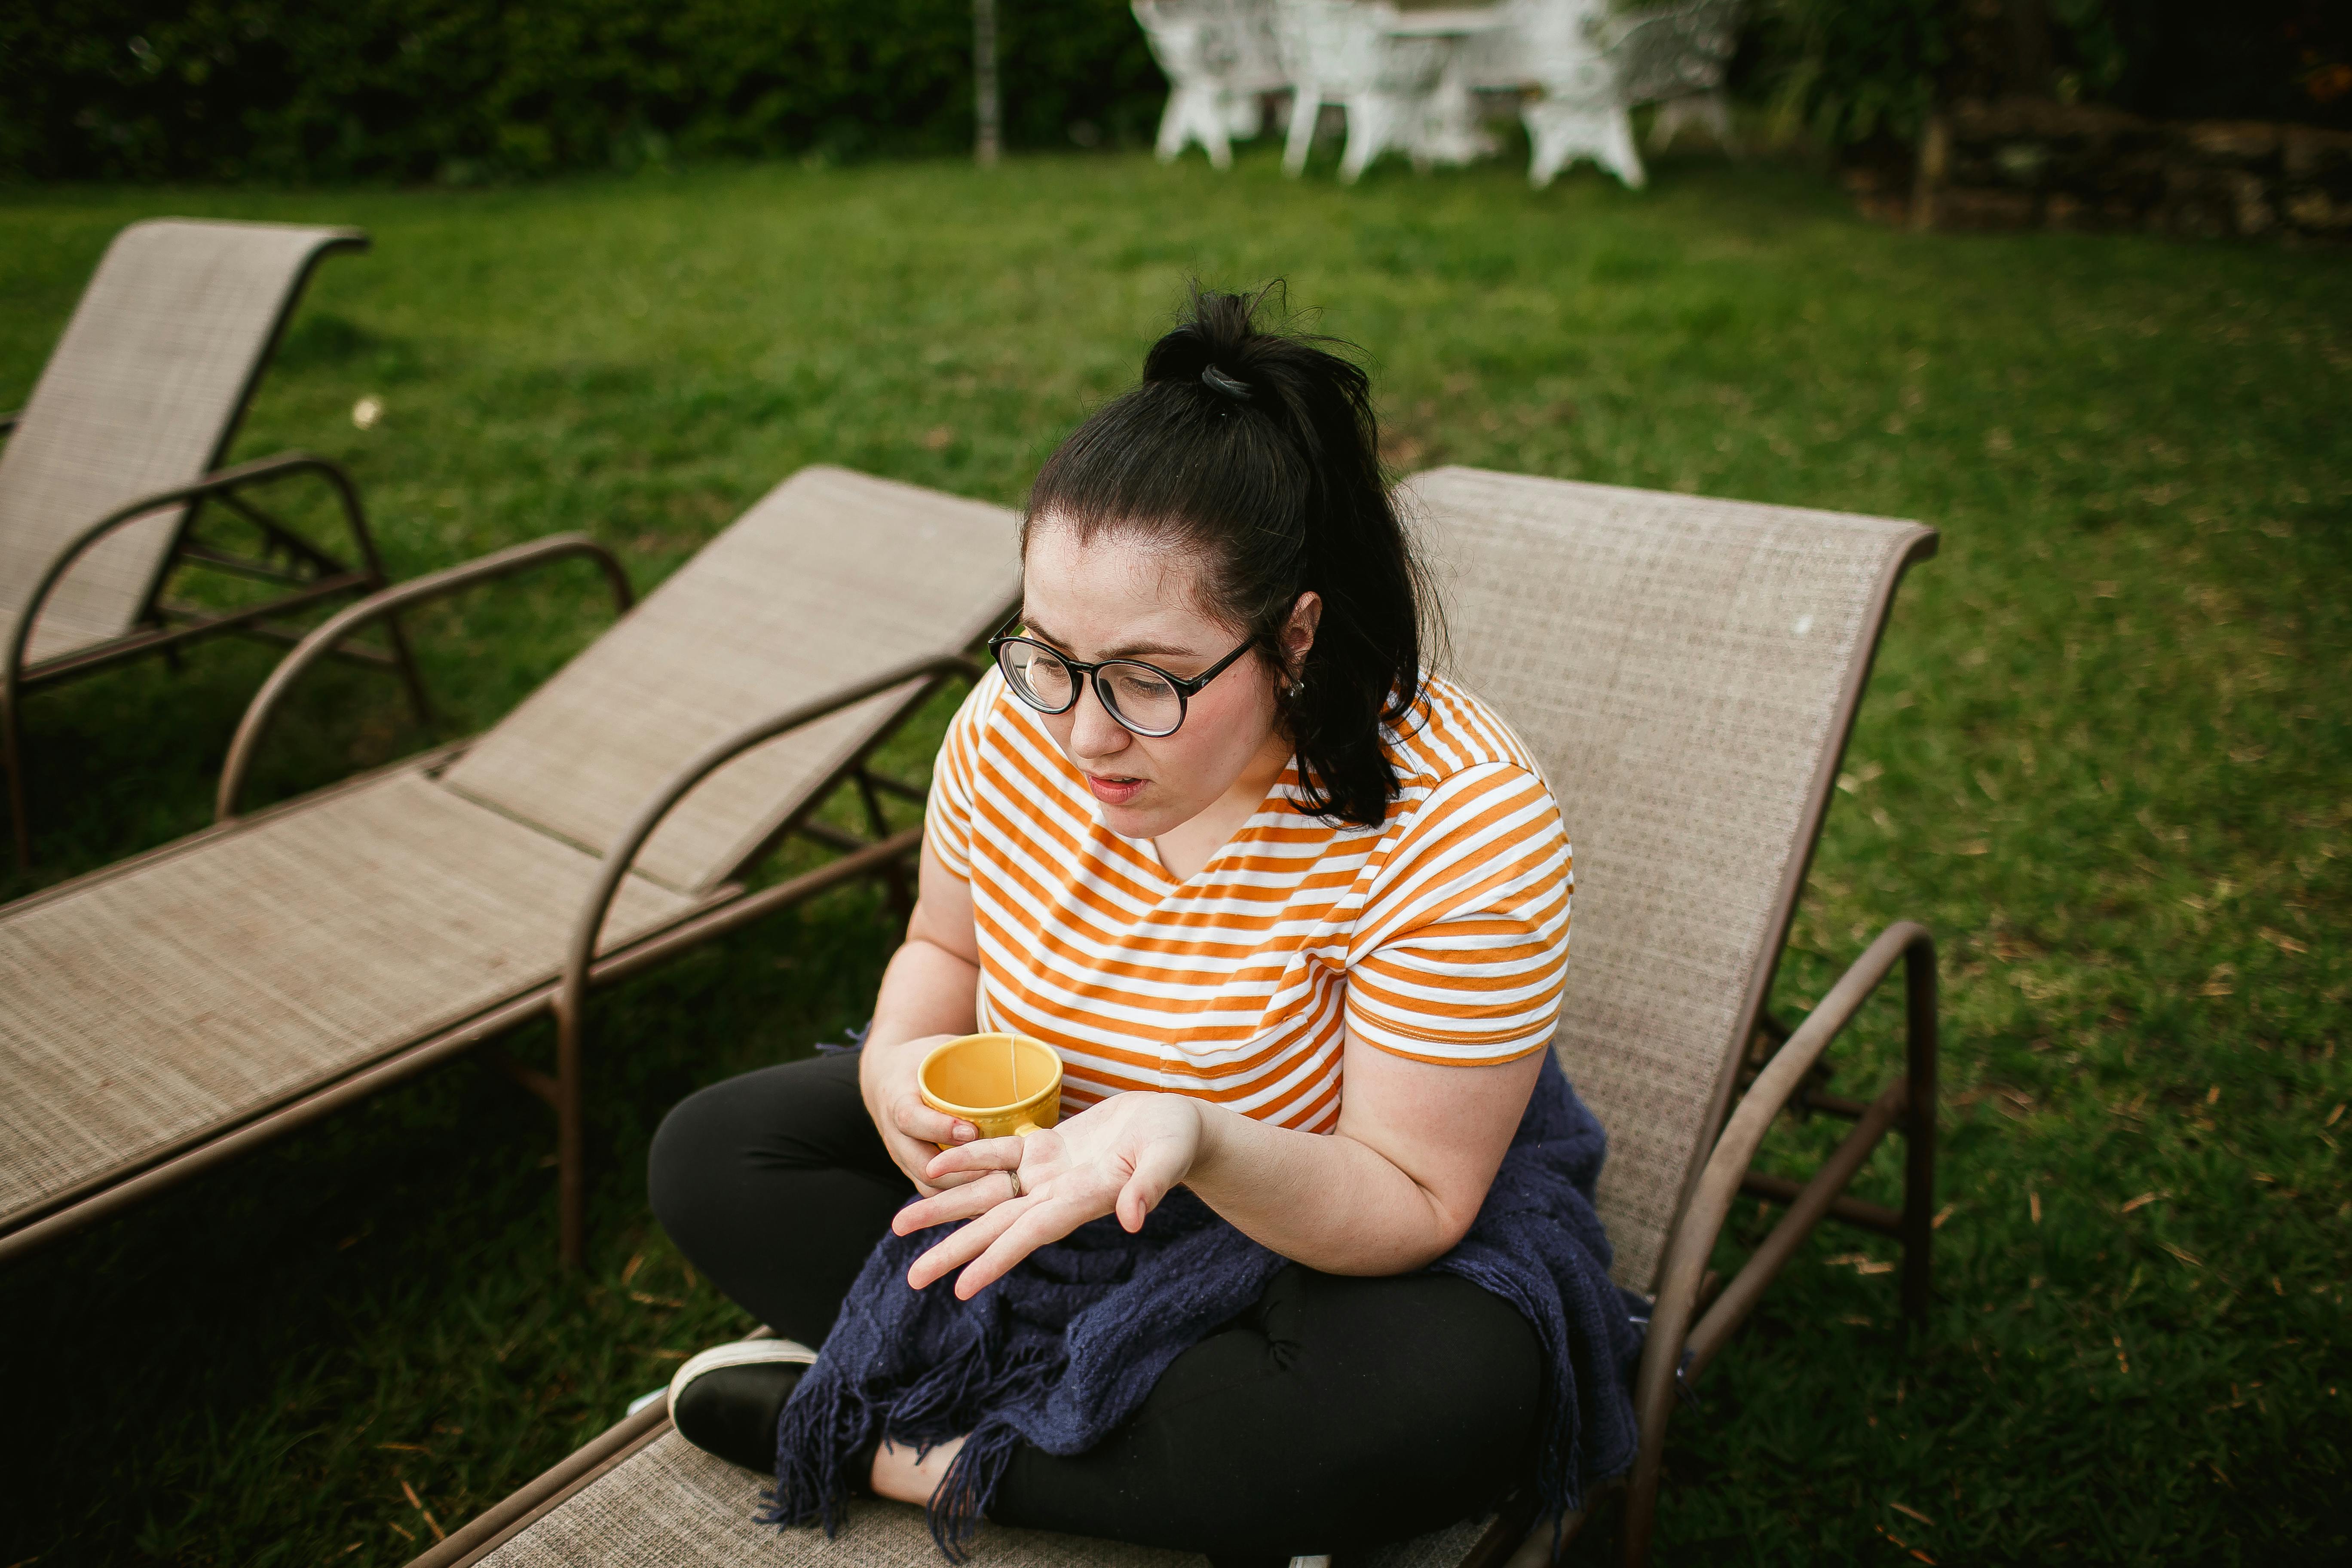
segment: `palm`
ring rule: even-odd
[[[1133,1093],[1113,1096],[1055,1128],[1019,1138],[984,1140],[942,1153],[930,1166],[933,1176],[978,1172],[975,1179],[901,1210],[892,1227],[900,1235],[963,1218],[972,1222],[919,1258],[908,1272],[909,1283],[919,1289],[961,1267],[955,1294],[965,1300],[1003,1275],[1031,1252],[1094,1219],[1116,1213],[1129,1232],[1139,1230],[1146,1215],[1189,1172],[1199,1145],[1199,1115],[1191,1101],[1165,1094]],[[1011,1182],[998,1182],[986,1173],[1015,1172],[1021,1195]]]

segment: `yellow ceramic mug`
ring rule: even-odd
[[[1029,1037],[1001,1033],[970,1035],[944,1042],[929,1051],[919,1068],[919,1093],[931,1109],[974,1124],[982,1138],[1023,1135],[1057,1124],[1063,1073],[1062,1062],[1053,1048]]]

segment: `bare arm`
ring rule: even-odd
[[[1328,1273],[1381,1276],[1419,1268],[1454,1247],[1474,1221],[1520,1120],[1543,1058],[1541,1051],[1492,1066],[1438,1065],[1402,1058],[1349,1037],[1345,1043],[1343,1109],[1336,1135],[1325,1136],[1280,1129],[1206,1101],[1196,1101],[1202,1124],[1202,1147],[1184,1180],[1216,1211],[1270,1250]]]
[[[915,1089],[915,1072],[924,1053],[941,1039],[974,1031],[980,961],[970,887],[938,865],[927,845],[921,855],[918,904],[909,921],[907,940],[889,962],[877,996],[872,1026],[859,1060],[860,1089],[866,1107],[895,1162],[928,1194],[971,1180],[968,1174],[932,1180],[925,1172],[940,1143],[968,1141],[977,1129],[929,1109]]]
[[[939,1154],[925,1173],[937,1183],[961,1174],[971,1186],[909,1206],[893,1223],[899,1235],[959,1218],[980,1217],[917,1259],[908,1279],[919,1289],[963,1266],[955,1291],[967,1300],[1032,1251],[1101,1215],[1115,1213],[1131,1233],[1172,1187],[1185,1182],[1213,1208],[1272,1251],[1326,1272],[1380,1276],[1410,1271],[1443,1256],[1470,1227],[1516,1129],[1542,1060],[1540,1051],[1496,1066],[1432,1065],[1395,1056],[1349,1037],[1343,1065],[1346,1097],[1338,1132],[1328,1136],[1278,1129],[1192,1097],[1137,1091],[1110,1097],[1054,1129],[1022,1139],[981,1140]],[[1006,1168],[1017,1171],[1024,1195],[1011,1198],[1012,1184],[975,1179]]]

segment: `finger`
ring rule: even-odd
[[[1013,1224],[1020,1208],[1041,1202],[1034,1198],[1004,1201],[920,1255],[909,1267],[907,1278],[910,1286],[919,1290],[970,1262]]]
[[[903,1237],[935,1226],[977,1216],[1013,1198],[1015,1192],[1011,1184],[1000,1179],[1006,1173],[996,1171],[964,1179],[961,1184],[900,1209],[891,1219],[892,1233]]]
[[[887,1130],[883,1134],[887,1149],[892,1161],[923,1195],[929,1196],[975,1179],[972,1175],[960,1173],[934,1181],[926,1174],[927,1163],[939,1152],[936,1144],[917,1142]]]
[[[1047,1198],[1004,1205],[989,1217],[1010,1215],[974,1260],[964,1267],[953,1289],[959,1300],[968,1300],[1011,1270],[1037,1247],[1063,1238],[1082,1225],[1106,1212],[1102,1206],[1066,1198]],[[976,1226],[958,1234],[959,1240]]]
[[[904,1168],[918,1185],[935,1191],[942,1191],[965,1184],[989,1173],[985,1171],[971,1172],[952,1172],[935,1176],[930,1173],[929,1163],[940,1153],[936,1144],[902,1139],[899,1145]]]
[[[1146,1218],[1187,1172],[1178,1151],[1165,1143],[1148,1144],[1136,1163],[1135,1169],[1119,1194],[1114,1209],[1122,1226],[1130,1235],[1139,1232]]]
[[[916,1096],[908,1095],[900,1098],[892,1107],[892,1119],[898,1130],[911,1138],[936,1144],[968,1142],[979,1137],[979,1129],[971,1122],[950,1117],[931,1108]]]
[[[1139,1233],[1150,1212],[1156,1205],[1157,1197],[1150,1193],[1145,1184],[1139,1178],[1131,1178],[1121,1191],[1115,1205],[1115,1213],[1123,1229],[1131,1235]]]
[[[1000,1170],[1016,1170],[1022,1165],[1026,1151],[1025,1140],[1010,1136],[978,1141],[937,1153],[928,1163],[925,1173],[932,1179],[957,1172],[980,1173]]]

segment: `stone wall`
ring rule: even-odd
[[[2263,121],[2157,121],[2111,110],[2034,100],[1955,102],[1930,123],[1906,191],[1864,169],[1849,181],[1866,207],[1889,219],[1940,229],[2137,229],[2188,235],[2352,239],[2352,132]]]

